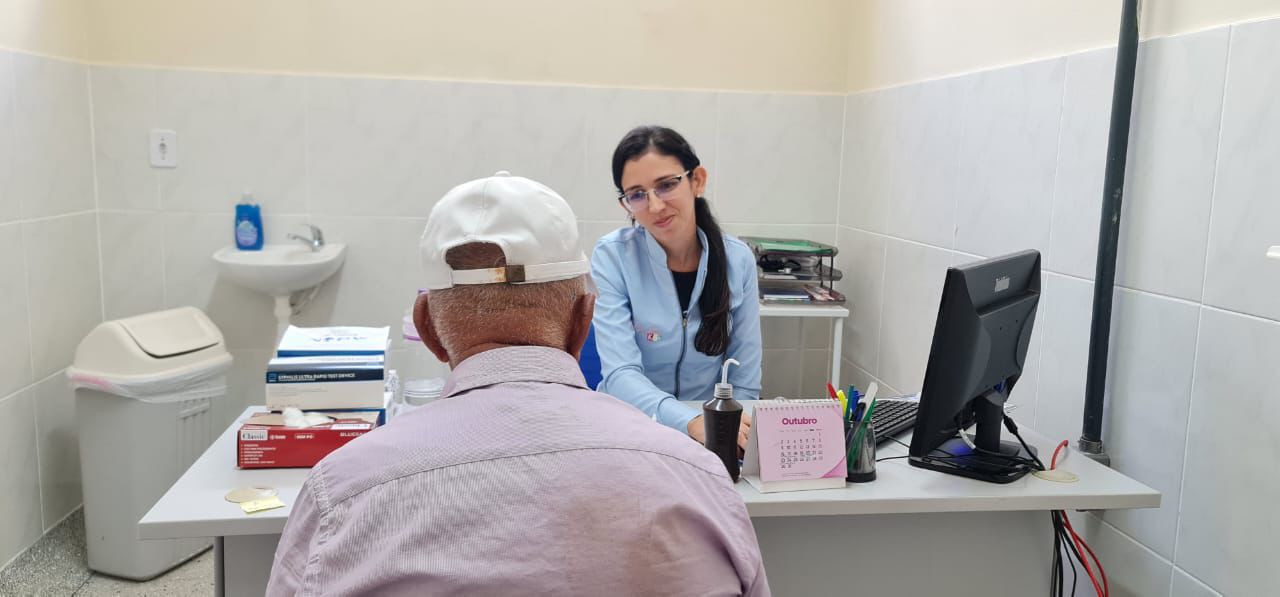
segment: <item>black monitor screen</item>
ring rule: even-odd
[[[936,465],[950,469],[960,464],[963,445],[950,445],[959,428],[978,423],[976,451],[1002,452],[999,429],[1004,401],[1017,383],[1024,366],[1040,293],[1040,254],[1036,251],[1026,251],[947,269],[910,452],[913,465],[932,453]]]

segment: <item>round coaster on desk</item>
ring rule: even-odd
[[[242,503],[276,496],[278,492],[275,488],[259,486],[252,486],[248,487],[243,487],[232,490],[225,495],[225,499],[229,502],[236,503]]]
[[[1058,469],[1053,470],[1035,471],[1031,474],[1039,478],[1049,481],[1064,483],[1072,483],[1078,481],[1078,476],[1071,472]]]

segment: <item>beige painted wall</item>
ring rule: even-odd
[[[84,60],[88,58],[87,45],[87,28],[85,0],[0,0],[0,47],[47,55]]]
[[[846,84],[850,91],[862,91],[1072,53],[1115,44],[1118,33],[1120,0],[851,0]],[[1280,14],[1280,0],[1144,0],[1140,30],[1143,38],[1167,36]]]
[[[90,0],[90,50],[95,62],[219,69],[400,76],[454,79],[571,83],[639,87],[844,92],[849,0],[522,0]]]
[[[821,92],[861,91],[1039,59],[1115,44],[1120,0],[646,0],[642,2],[597,0],[0,0],[0,47],[105,63],[230,70],[399,76],[451,79],[563,83],[636,87]],[[1143,37],[1164,36],[1280,14],[1280,0],[1144,0]]]

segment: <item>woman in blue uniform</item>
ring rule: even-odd
[[[761,345],[756,266],[753,252],[741,241],[722,232],[703,195],[709,174],[686,139],[670,128],[647,126],[631,130],[619,143],[612,158],[612,174],[621,205],[635,225],[608,234],[597,242],[592,258],[592,273],[599,290],[593,321],[603,377],[598,390],[627,401],[659,421],[700,441],[705,440],[699,403],[711,397],[725,359],[732,358],[742,364],[728,371],[737,399],[756,400],[760,392]],[[744,414],[738,442],[744,447],[751,419]]]

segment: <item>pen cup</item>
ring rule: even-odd
[[[873,427],[868,422],[864,425],[853,425],[851,431],[845,435],[849,440],[847,476],[846,480],[851,483],[863,483],[872,481],[876,479],[876,440]]]

